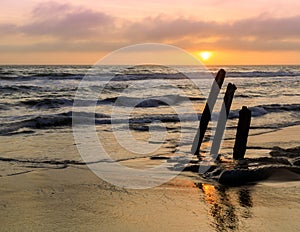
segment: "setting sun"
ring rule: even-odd
[[[209,59],[211,57],[212,53],[208,51],[202,51],[204,52],[200,52],[199,55],[203,61],[205,61]]]

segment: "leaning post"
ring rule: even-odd
[[[218,123],[215,132],[211,148],[211,154],[212,158],[216,158],[218,155],[223,136],[225,130],[226,124],[229,114],[233,99],[235,92],[237,88],[234,84],[230,83],[229,83],[226,90],[220,114],[219,113]]]
[[[194,139],[191,151],[193,155],[197,155],[199,158],[199,153],[200,147],[204,137],[204,135],[207,129],[209,121],[210,121],[211,117],[211,113],[213,109],[217,99],[219,93],[225,78],[226,73],[224,69],[220,69],[217,74],[211,88],[211,90],[201,117],[197,133]]]

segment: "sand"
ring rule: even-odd
[[[298,125],[294,125],[296,126],[292,126],[277,130],[277,131],[271,133],[261,134],[262,135],[249,136],[248,142],[248,146],[257,146],[268,147],[270,148],[274,146],[278,146],[282,148],[286,148],[295,147],[300,145],[300,126]]]
[[[86,168],[81,169],[70,167],[66,169],[54,170],[42,170],[21,175],[6,177],[1,179],[0,213],[2,230],[7,231],[122,231],[155,231],[180,230],[197,231],[197,227],[208,228],[206,224],[206,211],[203,205],[199,204],[200,200],[199,190],[192,181],[180,178],[164,186],[146,190],[126,190],[115,187],[101,180]]]
[[[66,168],[60,169],[42,168],[26,173],[10,176],[2,176],[0,180],[0,231],[233,231],[300,231],[299,221],[300,217],[300,182],[293,180],[269,180],[253,185],[231,188],[214,185],[201,179],[197,174],[186,172],[182,173],[171,181],[160,186],[145,190],[132,190],[118,188],[100,179],[85,166],[70,165]],[[299,125],[267,134],[249,137],[249,143],[254,146],[264,145],[268,147],[277,141],[282,145],[291,141],[299,144],[299,136],[288,137],[291,133],[299,135]]]
[[[1,179],[0,215],[1,221],[1,231],[149,231],[224,231],[233,229],[243,231],[295,231],[299,229],[300,201],[299,193],[300,187],[299,182],[278,183],[274,182],[265,182],[255,186],[248,186],[240,188],[219,189],[208,183],[203,187],[204,191],[197,187],[194,182],[183,176],[179,176],[170,182],[162,186],[146,190],[130,190],[120,189],[102,181],[87,169],[70,167],[66,169],[50,170],[41,170],[21,175],[6,177]],[[290,201],[285,201],[288,196]]]

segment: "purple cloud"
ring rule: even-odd
[[[258,38],[265,39],[299,39],[300,35],[300,15],[296,16],[284,18],[275,18],[265,17],[261,16],[257,18],[255,18],[240,20],[232,24],[231,28],[229,28],[232,34],[236,36],[254,36]]]
[[[73,39],[89,37],[90,36],[100,34],[104,28],[114,27],[114,18],[111,16],[102,12],[97,12],[90,9],[84,8],[75,7],[71,5],[67,4],[61,4],[54,2],[46,2],[38,5],[33,9],[32,14],[33,18],[31,23],[24,25],[19,28],[20,31],[26,34],[33,35],[49,35],[57,37]]]
[[[206,21],[193,18],[173,17],[166,15],[162,15],[154,17],[147,17],[138,21],[129,21],[126,19],[115,17],[105,13],[82,7],[74,6],[70,4],[62,4],[51,1],[39,4],[32,10],[30,23],[26,23],[22,25],[4,24],[0,26],[0,33],[3,35],[8,34],[12,35],[23,34],[36,37],[31,44],[15,46],[3,45],[0,48],[1,51],[74,51],[109,51],[127,45],[135,43],[152,42],[163,42],[179,46],[188,49],[217,49],[240,50],[273,51],[284,50],[288,51],[293,50],[300,51],[300,15],[291,17],[277,18],[261,15],[257,17],[229,22]],[[44,37],[51,37],[53,42],[44,42],[38,40]]]
[[[147,18],[140,22],[131,24],[126,30],[126,36],[133,34],[139,39],[150,40],[178,39],[190,36],[195,36],[195,39],[211,37],[235,38],[252,37],[259,39],[299,39],[300,35],[300,16],[285,18],[268,18],[260,17],[241,20],[232,23],[196,20],[183,18],[171,19],[167,19],[159,17],[153,18]]]

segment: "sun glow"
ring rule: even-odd
[[[199,54],[200,58],[204,61],[208,60],[212,55],[212,53],[208,51],[202,51],[204,52],[199,52]]]

